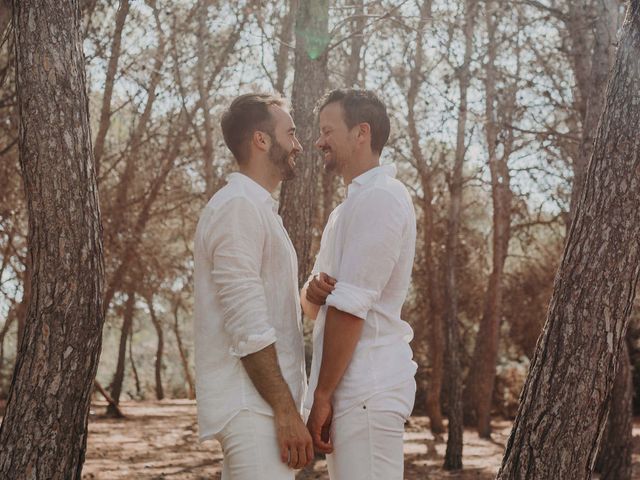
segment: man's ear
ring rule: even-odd
[[[370,124],[365,122],[358,124],[358,126],[357,137],[360,143],[365,143],[365,141],[368,145],[370,142],[371,130]]]
[[[252,137],[252,142],[255,147],[262,151],[268,151],[270,147],[271,143],[271,139],[269,135],[265,132],[259,130],[255,130]]]

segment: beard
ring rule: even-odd
[[[279,169],[283,181],[294,179],[296,175],[295,167],[292,164],[295,156],[297,152],[293,150],[287,151],[278,141],[274,141],[269,151],[268,157],[270,162]]]
[[[336,151],[328,147],[322,150],[322,159],[325,172],[335,172],[337,169],[337,156]],[[328,153],[329,155],[328,157],[324,156]]]

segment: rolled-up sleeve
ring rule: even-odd
[[[268,313],[264,288],[260,275],[265,235],[264,226],[257,209],[249,200],[243,197],[237,197],[228,201],[210,217],[203,239],[212,262],[211,274],[222,309],[225,330],[231,338],[230,354],[237,357],[243,357],[262,349],[276,341],[276,333],[268,320]]]
[[[403,238],[409,217],[407,209],[393,194],[383,189],[374,188],[359,195],[344,232],[344,246],[335,288],[327,298],[326,305],[361,318],[365,319],[387,283],[399,258]]]

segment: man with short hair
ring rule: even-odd
[[[320,249],[310,278],[302,292],[303,309],[308,316],[316,318],[313,335],[313,356],[306,407],[311,409],[308,426],[317,450],[326,453],[330,479],[335,480],[401,480],[403,476],[403,442],[404,422],[412,411],[416,388],[414,377],[416,368],[409,342],[413,335],[412,328],[399,317],[409,286],[415,250],[416,222],[411,198],[405,186],[395,178],[395,167],[391,165],[380,166],[380,154],[389,136],[390,124],[384,104],[369,90],[335,90],[320,102],[319,115],[321,134],[315,145],[323,152],[325,168],[334,170],[341,175],[347,188],[347,198],[331,213],[322,236]]]
[[[195,277],[195,354],[199,435],[201,440],[215,438],[221,443],[224,457],[222,479],[227,480],[294,480],[294,468],[301,468],[313,459],[312,441],[301,416],[302,403],[306,388],[303,339],[297,281],[297,260],[293,246],[277,212],[277,204],[271,195],[281,181],[294,177],[295,158],[302,148],[295,135],[295,126],[283,98],[261,94],[247,94],[236,98],[222,116],[221,125],[225,142],[237,161],[239,172],[229,175],[227,184],[212,197],[200,216],[194,242]]]

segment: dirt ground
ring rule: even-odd
[[[150,479],[220,479],[222,455],[218,442],[212,441],[199,443],[197,439],[196,410],[194,401],[172,400],[159,402],[124,402],[121,407],[127,418],[120,421],[103,417],[106,405],[100,402],[93,405],[89,425],[88,449],[83,476],[85,480]],[[463,457],[464,469],[457,473],[446,473],[441,467],[446,446],[446,437],[434,438],[428,430],[426,418],[417,416],[410,419],[405,435],[405,479],[446,479],[483,480],[493,479],[498,470],[511,425],[508,421],[493,420],[494,432],[492,441],[482,440],[471,430],[465,431]],[[318,458],[313,465],[298,473],[297,480],[328,479],[325,461]],[[634,478],[640,479],[640,418],[634,424]]]

